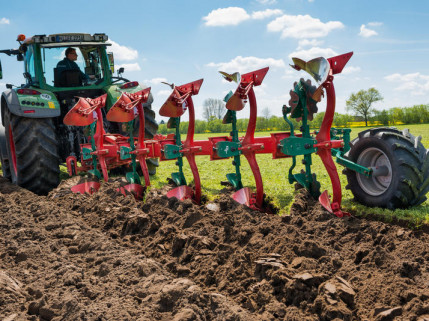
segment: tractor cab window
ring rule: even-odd
[[[85,60],[85,64],[84,71],[86,74],[92,78],[97,79],[97,80],[103,78],[102,69],[101,58],[101,54],[98,48],[96,47],[82,47],[81,50],[83,56]]]
[[[25,68],[24,72],[30,75],[32,83],[36,81],[35,70],[34,54],[32,46],[29,46],[25,54]],[[31,80],[28,78],[27,77],[27,82],[29,82]]]
[[[64,83],[60,70],[58,70],[57,66],[59,62],[65,59],[65,55],[66,47],[48,47],[42,48],[43,69],[45,78],[48,85],[59,87],[73,87],[90,85],[104,78],[104,72],[102,67],[101,54],[99,47],[93,46],[82,46],[78,47],[74,47],[78,58],[74,61],[77,65],[82,73],[79,73],[75,68],[74,72],[78,74],[76,77],[72,75],[72,83]]]

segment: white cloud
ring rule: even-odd
[[[284,68],[286,63],[281,59],[268,58],[248,57],[237,56],[237,57],[228,62],[223,62],[217,63],[211,62],[205,66],[218,68],[219,70],[231,73],[236,72],[244,73],[253,71],[262,68],[266,67],[275,68]]]
[[[298,50],[289,54],[289,58],[293,58],[294,57],[299,58],[306,61],[319,57],[329,58],[338,55],[334,50],[330,48],[325,48],[313,47],[307,50]]]
[[[161,90],[159,91],[158,91],[157,95],[160,96],[168,96],[173,92],[170,90]]]
[[[315,39],[310,40],[308,39],[301,39],[303,40],[299,40],[298,47],[298,49],[302,49],[303,47],[312,46],[312,47],[319,46],[322,44],[323,44],[324,41]]]
[[[299,39],[310,38],[318,38],[327,36],[330,32],[336,29],[340,29],[345,26],[339,21],[331,21],[324,23],[319,20],[308,15],[299,15],[295,16],[289,15],[284,15],[277,18],[271,22],[267,26],[267,30],[271,32],[281,32],[281,38],[295,38]]]
[[[5,19],[4,17],[0,19],[0,25],[3,24],[10,24],[10,20],[6,18]]]
[[[283,11],[279,9],[268,9],[261,11],[256,11],[249,15],[244,8],[236,7],[229,7],[227,8],[221,8],[211,11],[207,16],[203,17],[206,26],[231,26],[237,25],[241,23],[250,19],[260,20],[274,16],[282,15]]]
[[[122,46],[110,39],[107,42],[112,44],[108,50],[113,52],[115,60],[126,61],[134,60],[138,58],[138,54],[137,50],[130,48],[131,47]]]
[[[282,75],[282,79],[295,79],[296,77],[296,70],[291,68],[287,68],[286,70],[285,68],[285,72],[283,76]]]
[[[259,20],[271,17],[272,16],[282,15],[283,13],[283,11],[279,9],[267,9],[263,11],[257,11],[252,13],[251,18],[254,19]]]
[[[277,2],[277,0],[255,0],[261,4],[266,5],[276,4]]]
[[[394,89],[400,91],[405,91],[409,92],[414,96],[421,96],[429,94],[429,75],[424,75],[417,72],[416,73],[402,74],[397,73],[389,75],[384,77],[384,79],[390,82],[396,82],[400,85]]]
[[[383,23],[381,22],[370,22],[369,21],[368,26],[375,27],[383,25]]]
[[[342,75],[346,75],[356,73],[362,70],[361,69],[360,67],[348,66],[343,69],[341,73]]]
[[[397,73],[393,74],[383,77],[388,81],[400,81],[402,78],[401,74]],[[408,75],[413,75],[413,79],[414,77],[414,75],[418,75],[418,73],[414,73],[416,74],[410,74]]]
[[[375,31],[371,29],[366,28],[366,27],[363,23],[360,28],[360,32],[359,35],[365,38],[366,38],[373,36],[377,35],[379,34]]]
[[[229,7],[227,8],[221,8],[211,11],[207,16],[203,17],[206,26],[218,26],[237,25],[242,22],[251,18],[249,15],[243,8],[235,7]]]
[[[254,87],[255,93],[257,97],[265,96],[267,94],[266,89],[269,87],[265,84],[263,83],[259,86]]]
[[[149,80],[145,80],[144,82],[150,84],[156,85],[161,83],[162,82],[168,82],[166,78],[158,77],[160,78],[154,78]]]
[[[128,64],[121,64],[117,66],[114,67],[117,69],[118,69],[122,67],[127,71],[129,72],[132,71],[140,71],[141,69],[140,65],[137,63],[132,63]]]

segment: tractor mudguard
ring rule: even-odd
[[[52,97],[50,101],[47,100],[43,103],[46,103],[46,107],[42,107],[30,105],[21,105],[17,94],[15,90],[10,89],[2,92],[1,107],[1,112],[3,116],[6,109],[7,107],[13,115],[29,118],[49,118],[56,117],[60,116],[61,111],[60,108],[50,108],[50,106],[54,106],[58,105],[56,97],[52,93],[48,96]],[[48,102],[53,102],[51,103],[55,105],[49,105]],[[3,121],[3,117],[2,117],[2,124],[4,125]]]

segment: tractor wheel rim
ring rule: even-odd
[[[13,136],[12,128],[9,124],[9,130],[8,128],[9,134],[9,142],[10,154],[13,172],[14,172],[15,176],[17,176],[17,164],[15,146]]]
[[[381,150],[377,148],[373,147],[364,150],[359,156],[357,160],[357,164],[367,167],[375,167],[386,166],[388,170],[388,174],[384,176],[368,177],[357,173],[357,179],[360,186],[366,193],[372,196],[378,196],[382,194],[387,191],[391,184],[392,180],[392,167],[389,159],[385,153]]]

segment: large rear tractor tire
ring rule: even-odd
[[[345,170],[348,182],[346,188],[350,189],[357,201],[367,206],[389,208],[387,209],[406,208],[421,204],[427,199],[426,194],[429,190],[429,153],[420,141],[421,137],[416,137],[410,134],[407,129],[400,131],[394,128],[375,128],[359,132],[359,136],[350,143],[352,149],[345,155],[348,159],[360,165],[374,168],[373,177],[368,177],[348,169]]]
[[[13,183],[40,195],[45,195],[59,184],[59,163],[58,142],[53,121],[48,118],[41,119],[20,117],[12,114],[7,110],[4,116],[6,143],[12,184]]]

